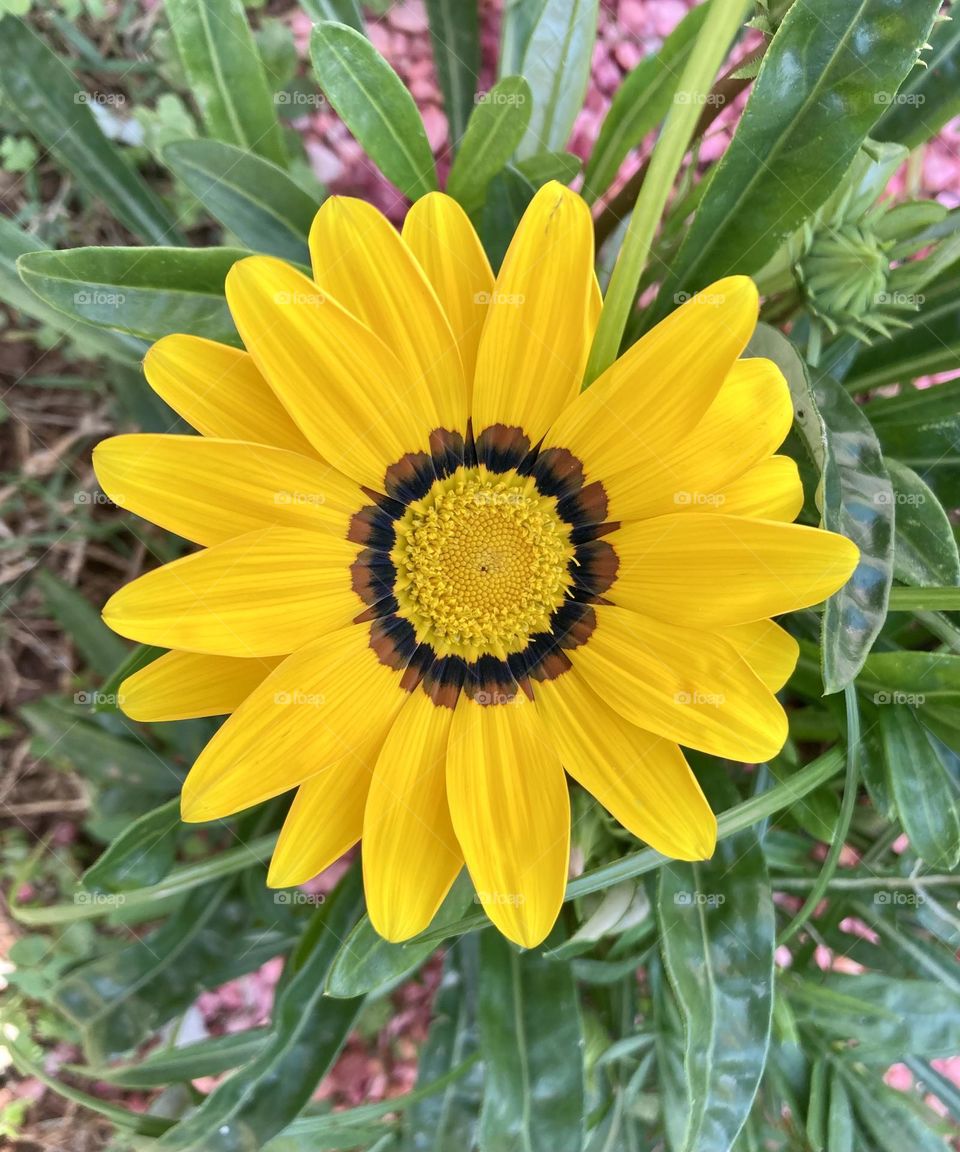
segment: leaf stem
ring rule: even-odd
[[[915,612],[920,611],[951,611],[960,610],[960,587],[934,587],[918,588],[896,587],[891,589],[889,600],[889,611]]]

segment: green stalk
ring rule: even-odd
[[[909,612],[928,611],[960,611],[960,587],[939,587],[913,588],[899,587],[891,589],[889,600],[889,610]]]
[[[695,46],[682,73],[673,104],[653,153],[648,171],[639,192],[623,244],[610,281],[585,373],[584,386],[588,386],[615,361],[655,233],[718,71],[742,22],[745,10],[744,0],[710,0],[710,10],[697,37]]]

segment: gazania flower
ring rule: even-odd
[[[98,446],[95,463],[102,487],[116,502],[203,547],[138,579],[111,598],[103,617],[121,635],[172,650],[123,684],[124,710],[139,721],[231,714],[196,761],[182,789],[185,820],[212,821],[296,788],[272,861],[270,885],[306,882],[361,839],[368,912],[381,935],[399,941],[425,928],[464,862],[489,916],[507,937],[528,947],[544,939],[558,915],[567,878],[570,828],[567,772],[629,830],[666,855],[692,860],[712,855],[717,823],[679,746],[745,761],[767,760],[784,745],[788,722],[774,694],[795,666],[796,644],[770,617],[818,602],[843,584],[857,561],[856,547],[838,535],[790,523],[801,508],[801,485],[792,460],[774,454],[792,422],[788,390],[772,362],[739,358],[757,321],[757,293],[746,277],[727,278],[688,301],[581,393],[585,362],[600,308],[589,211],[577,195],[550,183],[531,202],[495,279],[467,217],[452,199],[433,193],[412,206],[400,236],[374,208],[357,200],[331,197],[318,212],[310,237],[314,279],[275,259],[255,255],[233,266],[225,290],[245,351],[180,334],[161,339],[145,358],[147,380],[201,435],[121,435]]]

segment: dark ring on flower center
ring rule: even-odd
[[[533,698],[532,681],[555,678],[571,667],[566,651],[585,643],[596,625],[593,604],[605,602],[604,595],[616,578],[618,563],[616,552],[602,537],[616,529],[619,523],[607,520],[608,500],[601,482],[587,483],[582,462],[566,449],[533,447],[522,429],[499,424],[484,429],[475,439],[470,428],[466,437],[440,428],[430,435],[431,452],[410,453],[390,466],[385,473],[384,494],[365,489],[372,502],[353,515],[347,537],[363,547],[351,569],[353,588],[366,607],[355,619],[370,624],[370,645],[380,661],[401,674],[401,685],[410,692],[420,686],[437,705],[453,707],[461,690],[482,704],[508,703],[521,691]],[[550,615],[549,628],[532,634],[522,651],[510,652],[505,659],[484,653],[471,661],[460,655],[439,654],[430,643],[418,641],[415,627],[399,611],[396,567],[391,554],[397,542],[397,526],[413,502],[420,500],[440,481],[462,468],[482,466],[491,474],[511,473],[532,479],[537,493],[556,502],[556,513],[565,526],[573,552],[568,564],[569,583],[561,602]]]

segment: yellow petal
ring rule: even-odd
[[[253,532],[160,567],[120,589],[103,609],[103,619],[117,633],[143,643],[217,655],[244,657],[283,655],[324,634],[347,625],[362,609],[362,603],[351,587],[350,566],[357,553],[357,547],[319,531],[283,528],[271,528]]]
[[[549,430],[544,446],[566,448],[582,460],[589,481],[604,480],[637,456],[656,459],[668,452],[681,438],[690,434],[708,409],[757,324],[758,293],[750,279],[740,276],[723,279],[689,300],[637,342],[570,405]]]
[[[489,425],[520,426],[533,444],[539,440],[555,418],[578,393],[589,348],[585,340],[585,320],[593,301],[593,228],[589,209],[580,197],[555,181],[540,188],[528,207],[511,242],[496,282],[479,349],[473,400],[473,428],[478,435]]]
[[[455,711],[447,755],[447,786],[452,822],[480,902],[490,919],[505,936],[522,947],[535,947],[549,934],[562,905],[569,860],[569,796],[562,768],[534,705],[520,692],[512,703],[482,705],[461,694]]]
[[[455,200],[441,192],[432,192],[415,202],[408,211],[401,235],[421,266],[441,303],[458,344],[469,399],[472,392],[479,342],[494,284],[494,276],[480,241],[467,215]]]
[[[724,514],[790,522],[796,519],[804,503],[803,488],[796,462],[788,456],[770,456],[718,491],[717,500],[711,506],[700,509],[689,506],[690,511],[714,511]]]
[[[300,785],[284,821],[271,861],[267,879],[268,886],[278,888],[302,884],[321,873],[360,840],[363,822],[363,813],[372,774],[369,766],[359,765],[352,759],[345,759],[326,769]]]
[[[368,502],[357,485],[329,466],[311,457],[264,445],[191,436],[135,434],[114,437],[100,443],[93,451],[93,463],[100,485],[114,503],[196,543],[210,546],[270,525],[317,529],[346,538],[351,515]]]
[[[795,669],[799,656],[799,645],[793,636],[771,620],[761,620],[720,630],[719,635],[731,643],[765,685],[773,691],[777,691],[785,685]]]
[[[717,634],[671,625],[616,607],[599,605],[597,626],[585,644],[570,653],[575,668],[583,674],[595,692],[630,722],[685,746],[728,758],[749,762],[765,761],[780,751],[787,736],[787,718],[781,706],[730,644]]]
[[[277,665],[278,657],[264,657],[249,659],[208,655],[172,650],[121,682],[118,697],[119,706],[128,717],[141,722],[168,721],[231,714]]]
[[[184,820],[201,821],[223,817],[293,788],[342,762],[357,773],[365,800],[369,774],[391,723],[407,697],[398,675],[380,662],[369,643],[369,628],[355,624],[312,643],[293,653],[252,693],[215,734],[192,768],[183,786],[182,807]]]
[[[285,408],[322,456],[355,480],[382,490],[386,467],[411,451],[429,451],[429,431],[438,426],[435,412],[424,422],[432,406],[423,383],[409,380],[396,357],[376,335],[306,277],[281,261],[257,255],[237,262],[226,277],[226,293],[233,318],[249,352]]]
[[[713,854],[716,840],[716,819],[677,744],[632,725],[605,703],[573,668],[554,679],[535,683],[535,703],[567,772],[594,796],[626,829],[666,856],[686,860],[707,859]]]
[[[757,620],[814,605],[841,588],[856,567],[859,553],[855,545],[843,536],[812,527],[726,515],[692,513],[671,515],[628,524],[607,537],[620,559],[617,580],[607,596],[621,606],[665,620],[682,621],[693,626],[715,628]]]
[[[787,384],[774,362],[764,359],[748,359],[735,362],[715,399],[694,430],[655,455],[645,455],[639,446],[634,453],[627,444],[618,468],[602,478],[610,501],[609,515],[612,520],[639,519],[690,509],[702,511],[718,509],[721,490],[778,448],[789,431],[792,421],[792,405]]]
[[[330,196],[316,213],[309,239],[314,278],[322,290],[328,292],[382,339],[401,363],[409,380],[418,384],[409,401],[429,397],[431,404],[419,415],[430,426],[465,432],[467,413],[467,392],[456,338],[427,277],[393,225],[372,204],[350,197]]]
[[[417,690],[412,693],[387,736],[375,768],[363,822],[363,868],[367,910],[376,931],[388,941],[406,940],[428,926],[464,862],[450,819],[445,782],[447,747],[453,712],[450,708],[436,705],[425,692]]]
[[[263,443],[312,456],[317,454],[274,394],[247,352],[191,335],[173,334],[162,338],[149,348],[143,363],[144,374],[153,390],[190,425],[205,436]]]

